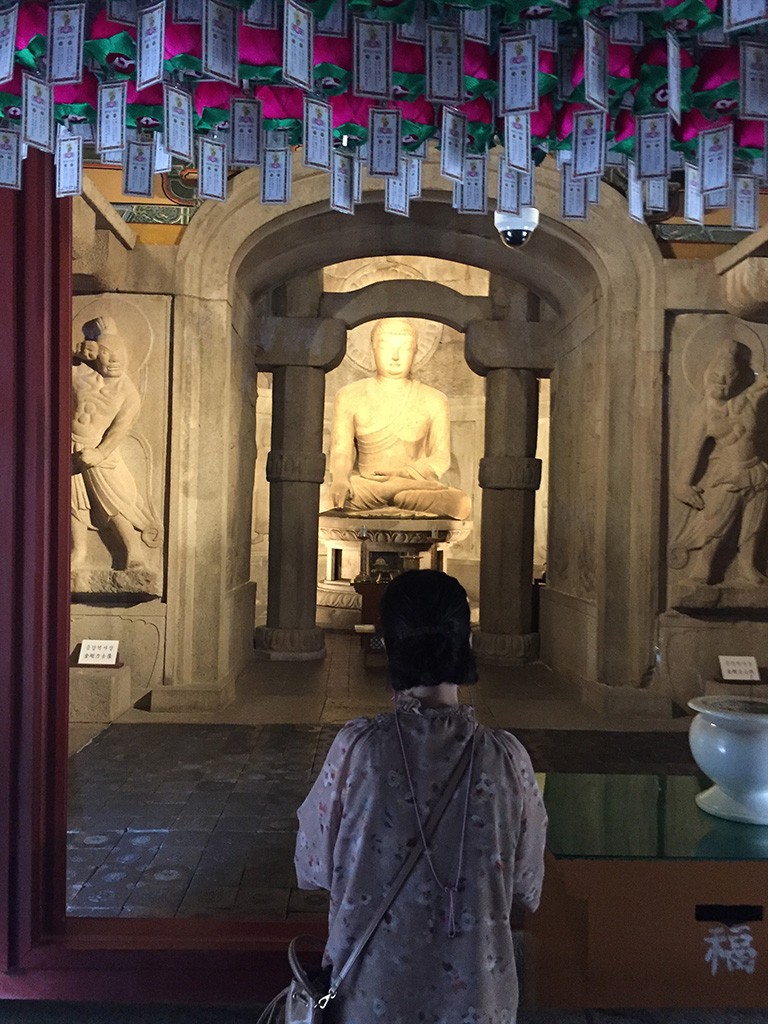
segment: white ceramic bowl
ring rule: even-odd
[[[760,698],[742,697],[702,696],[689,701],[688,706],[697,713],[690,726],[689,735],[690,748],[697,765],[715,784],[709,789],[697,795],[696,802],[703,811],[721,818],[757,825],[768,825],[768,701]]]

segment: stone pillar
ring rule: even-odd
[[[541,478],[541,461],[535,458],[538,417],[538,380],[533,370],[508,368],[489,369],[486,379],[485,457],[480,462],[479,483],[483,489],[482,506],[480,592],[480,629],[473,639],[478,659],[503,664],[516,664],[534,660],[538,657],[539,635],[532,632],[532,578],[535,493]]]
[[[269,562],[267,625],[255,630],[255,647],[262,655],[275,660],[310,660],[325,657],[324,634],[315,624],[317,573],[319,488],[324,478],[325,462],[322,445],[325,380],[324,371],[317,366],[276,366],[273,371],[273,397],[272,448],[268,456],[267,473],[270,489]]]

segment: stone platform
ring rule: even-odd
[[[317,590],[317,624],[326,628],[349,629],[360,622],[361,599],[351,583],[359,575],[370,576],[375,559],[381,558],[390,570],[401,571],[412,568],[440,568],[448,572],[449,551],[452,546],[468,537],[473,527],[472,522],[441,518],[427,514],[417,515],[410,513],[400,515],[372,513],[340,514],[335,511],[321,513],[319,520],[319,537],[326,554],[326,573]]]

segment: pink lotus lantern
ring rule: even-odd
[[[15,53],[15,62],[30,71],[37,71],[42,70],[42,63],[46,57],[48,24],[48,5],[41,3],[28,3],[20,5],[18,14]]]
[[[147,131],[161,128],[163,115],[163,89],[161,85],[154,85],[139,91],[135,87],[134,82],[129,82],[127,89],[127,105],[126,122],[128,126]]]
[[[634,51],[628,45],[610,43],[608,47],[608,93],[610,109],[616,111],[626,92],[636,85],[636,80],[633,74]],[[571,81],[573,90],[569,99],[578,103],[585,102],[584,85],[584,54],[581,48],[575,55],[571,72]]]
[[[261,100],[263,105],[262,109],[264,128],[269,131],[283,130],[288,132],[289,145],[298,145],[302,142],[303,94],[299,89],[278,85],[260,87],[257,91],[257,97]]]
[[[4,83],[0,89],[0,116],[15,124],[20,123],[22,114],[22,67],[16,66],[13,76],[10,81]]]
[[[666,109],[668,104],[668,68],[666,40],[659,40],[643,48],[638,54],[635,60],[635,73],[638,83],[635,93],[634,110],[635,114],[655,113]],[[693,59],[686,49],[681,49],[681,106],[684,111],[690,109],[693,99],[691,90],[697,74]]]
[[[55,86],[54,91],[55,119],[60,122],[67,122],[71,124],[84,123],[95,123],[98,103],[98,82],[94,74],[84,69],[81,83]]]
[[[239,88],[223,82],[201,82],[196,86],[194,96],[194,104],[197,117],[195,125],[196,130],[209,131],[225,130],[228,126],[229,122],[231,98],[242,94]]]
[[[136,29],[113,22],[108,19],[104,10],[100,10],[91,29],[90,35],[84,44],[85,53],[98,65],[100,73],[104,76],[117,79],[134,78],[136,62]]]
[[[696,108],[711,120],[727,115],[733,115],[738,108],[739,96],[740,58],[739,47],[734,47],[711,49],[704,51],[699,63],[699,72],[693,87],[694,93],[693,101]]]
[[[314,81],[317,88],[326,96],[340,95],[346,92],[352,81],[352,38],[316,35],[314,41]]]
[[[256,85],[278,85],[282,80],[282,32],[275,30],[269,30],[242,25],[240,30],[239,45],[239,72],[241,79],[252,82]]]

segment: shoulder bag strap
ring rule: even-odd
[[[330,999],[334,998],[339,987],[352,968],[401,889],[423,851],[423,846],[417,839],[408,856],[399,869],[382,904],[353,949],[327,994],[318,1003],[323,1008]],[[452,798],[463,776],[470,758],[472,749],[472,738],[466,744],[459,760],[455,766],[440,798],[430,813],[424,827],[425,840],[429,842],[448,804]]]

